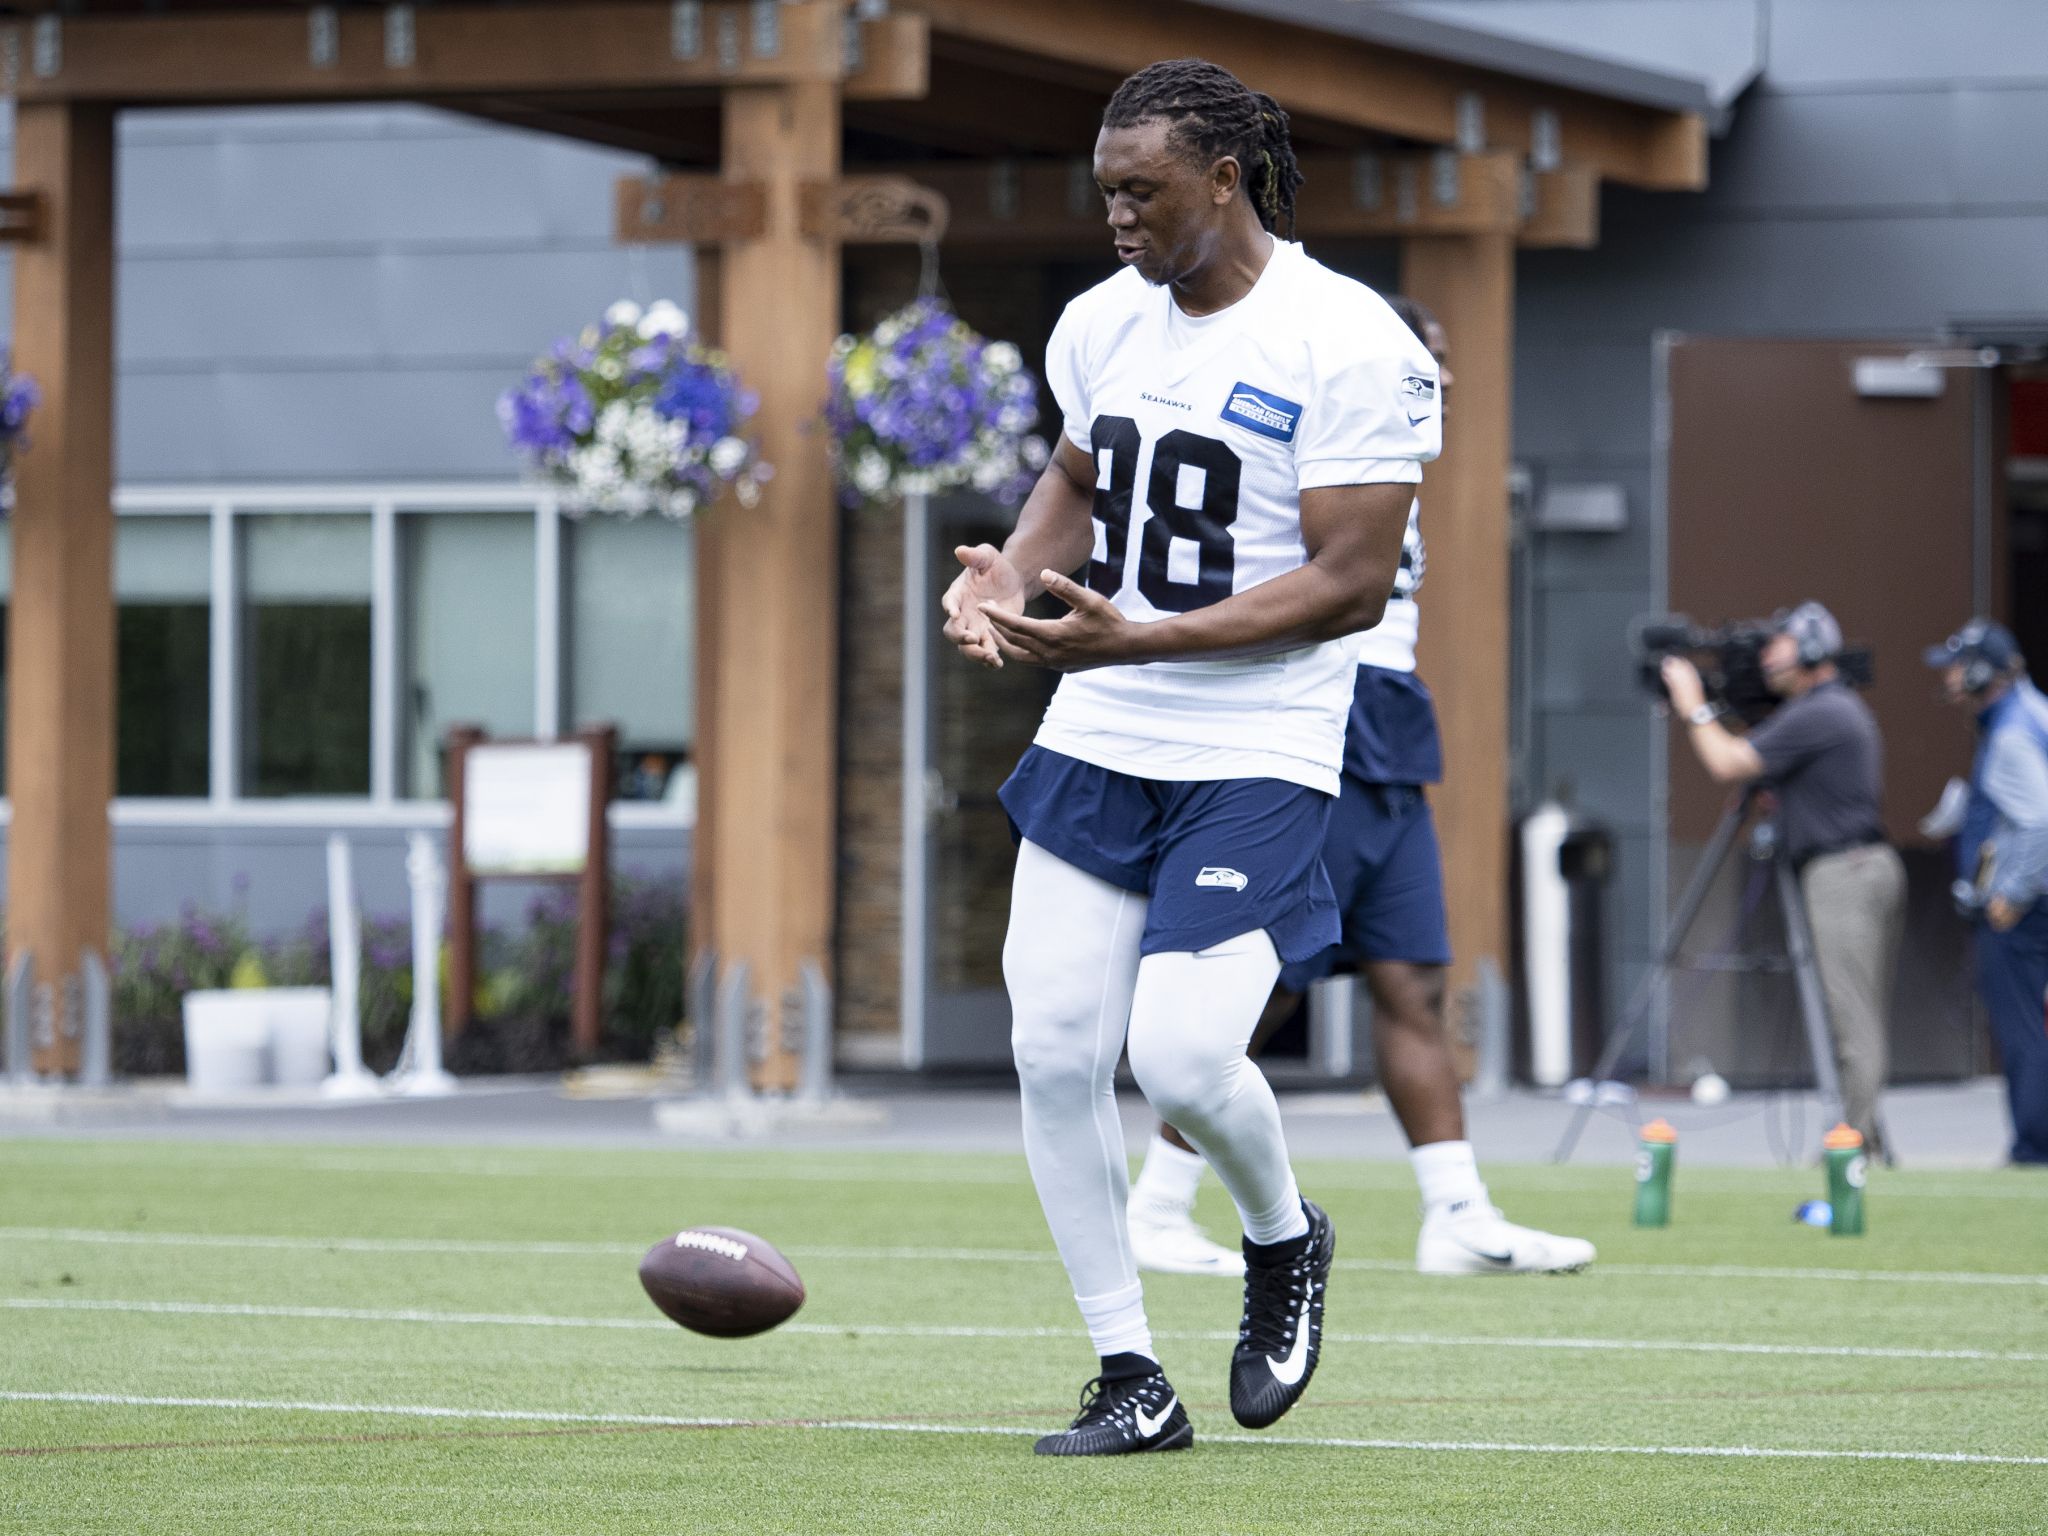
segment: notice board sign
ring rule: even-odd
[[[557,881],[576,885],[578,914],[572,1030],[577,1051],[590,1054],[599,1044],[608,923],[609,839],[607,811],[614,775],[616,729],[601,725],[559,740],[490,740],[476,727],[454,727],[446,737],[446,775],[452,801],[449,1028],[458,1032],[471,1020],[476,978],[476,887],[481,880]]]
[[[595,775],[593,743],[578,740],[563,742],[477,742],[463,754],[463,864],[474,877],[565,876],[582,874],[589,855],[592,829],[590,811]]]

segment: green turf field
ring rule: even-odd
[[[1237,1288],[1208,1278],[1150,1277],[1147,1292],[1165,1363],[1198,1428],[1193,1452],[1095,1463],[1033,1458],[1029,1436],[1063,1424],[1092,1362],[1019,1158],[911,1154],[380,1149],[0,1141],[0,1529],[29,1532],[969,1532],[1740,1531],[2043,1531],[2048,1518],[2048,1175],[1874,1172],[1868,1238],[1834,1239],[1789,1220],[1818,1174],[1680,1169],[1675,1227],[1634,1232],[1627,1169],[1493,1168],[1494,1192],[1513,1218],[1593,1237],[1603,1259],[1582,1277],[1429,1280],[1410,1273],[1416,1196],[1405,1165],[1308,1164],[1302,1181],[1338,1224],[1325,1351],[1308,1399],[1271,1432],[1244,1435],[1224,1406]],[[791,1325],[754,1341],[703,1340],[660,1320],[637,1287],[637,1254],[668,1231],[701,1222],[747,1227],[785,1248],[806,1277],[810,1300]],[[1200,1215],[1220,1235],[1235,1228],[1212,1180]]]

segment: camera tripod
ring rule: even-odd
[[[1796,981],[1799,1009],[1816,1082],[1821,1096],[1839,1108],[1842,1101],[1826,999],[1813,947],[1809,916],[1796,870],[1777,839],[1775,822],[1765,819],[1751,832],[1751,857],[1770,861],[1785,927],[1786,949]],[[1760,787],[1750,784],[1722,816],[1669,921],[1657,961],[1639,986],[1621,1025],[1609,1039],[1592,1074],[1595,1082],[1605,1082],[1645,1027],[1657,995],[1676,969],[1679,953],[1756,800]],[[1553,1162],[1568,1162],[1595,1107],[1591,1102],[1579,1105],[1553,1157]]]

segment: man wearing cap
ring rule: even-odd
[[[2032,684],[2012,633],[1994,622],[1977,618],[1924,654],[1928,665],[1942,670],[1948,699],[1976,713],[1979,739],[1970,782],[1970,796],[1957,843],[1959,897],[1976,919],[1975,945],[1980,985],[2007,1078],[2014,1135],[2011,1158],[2016,1163],[2048,1164],[2048,1027],[2044,1027],[2044,994],[2048,994],[2048,842],[2048,700]]]
[[[1871,1155],[1889,1158],[1876,1108],[1888,1071],[1888,1015],[1893,975],[1902,934],[1906,883],[1903,862],[1887,841],[1881,819],[1883,742],[1870,707],[1840,678],[1834,660],[1843,646],[1839,624],[1823,606],[1812,601],[1777,617],[1778,629],[1759,654],[1766,683],[1785,702],[1745,737],[1726,730],[1690,662],[1667,658],[1662,672],[1675,714],[1686,721],[1694,750],[1717,783],[1760,782],[1776,796],[1782,849],[1799,873],[1831,1024],[1846,1122],[1861,1133]]]

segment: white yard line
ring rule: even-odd
[[[700,1428],[756,1428],[810,1431],[833,1430],[896,1434],[1035,1436],[1044,1432],[1035,1428],[912,1423],[849,1419],[757,1420],[450,1407],[436,1405],[339,1403],[285,1400],[166,1397],[97,1393],[0,1390],[0,1401],[112,1407],[161,1408],[404,1417],[436,1420]],[[1325,1437],[1211,1435],[1198,1438],[1216,1444],[1402,1451],[1570,1455],[1652,1455],[1752,1459],[1839,1459],[2034,1466],[2048,1464],[2048,1457],[2006,1456],[1963,1452],[1863,1449],[1811,1449],[1740,1446],[1591,1445],[1502,1442],[1420,1441]]]
[[[495,1326],[671,1332],[676,1325],[660,1319],[374,1309],[243,1303],[217,1303],[53,1297],[49,1298],[0,1298],[0,1310],[118,1313],[230,1317],[259,1317],[451,1326]],[[1328,1332],[1324,1342],[1400,1347],[1588,1350],[1916,1360],[1963,1360],[2032,1363],[2048,1361],[2048,1352],[1572,1337],[1534,1337]],[[820,1336],[1019,1339],[1085,1337],[1080,1328],[845,1323],[784,1323],[778,1332]],[[1232,1341],[1238,1336],[1234,1330],[1184,1331],[1156,1330],[1157,1338],[1199,1341]]]
[[[645,1252],[644,1246],[623,1243],[246,1235],[61,1228],[0,1227],[0,1241],[382,1253],[448,1253],[482,1255],[631,1256]],[[2048,1274],[1905,1271],[1715,1265],[1690,1265],[1596,1264],[1593,1274],[1702,1279],[1745,1279],[2048,1287]],[[1057,1253],[1046,1250],[895,1246],[795,1245],[782,1250],[794,1258],[861,1261],[1058,1263]],[[1410,1272],[1414,1267],[1408,1260],[1338,1259],[1339,1270]]]

